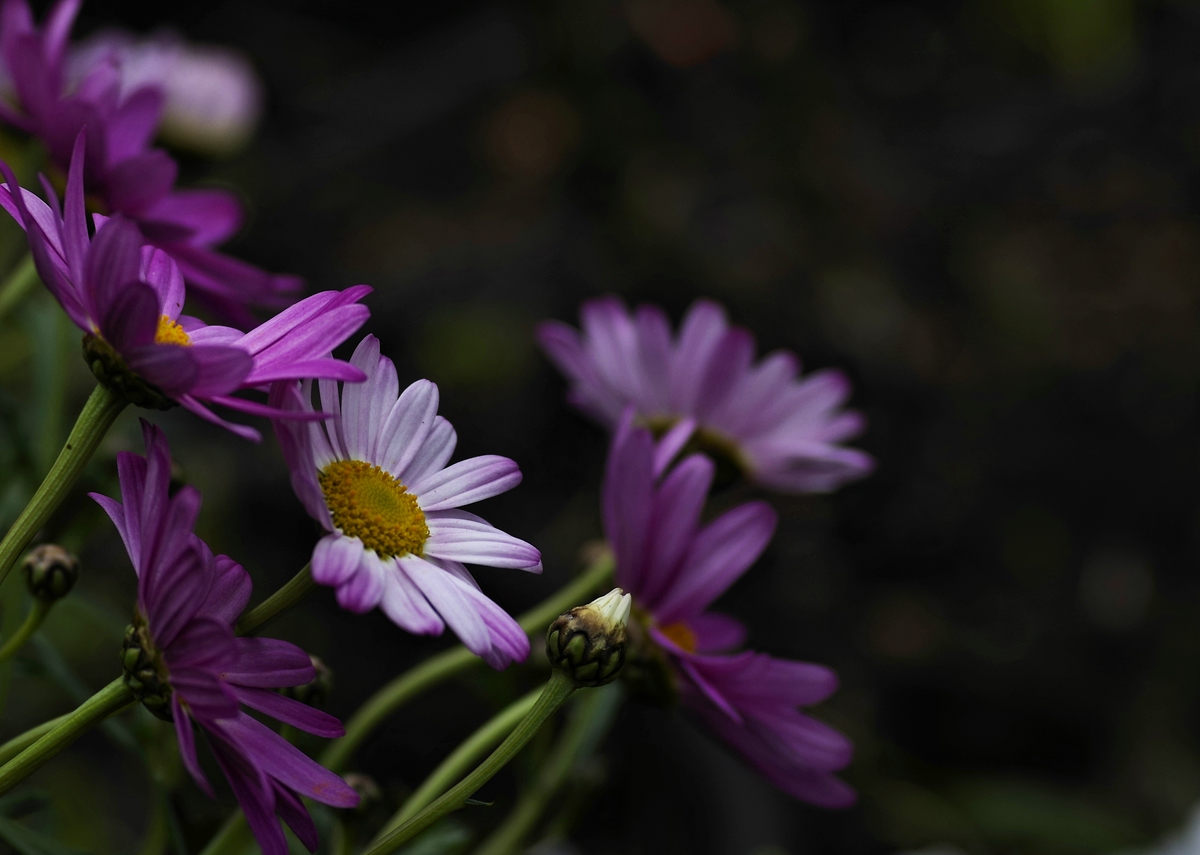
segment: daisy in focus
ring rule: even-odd
[[[286,855],[288,847],[276,814],[291,828],[310,851],[317,850],[317,829],[300,799],[301,795],[335,807],[354,807],[360,798],[351,787],[241,708],[246,707],[313,734],[335,738],[344,732],[338,719],[273,691],[278,688],[302,685],[316,677],[310,657],[294,645],[281,640],[235,637],[233,625],[250,598],[251,584],[246,570],[227,556],[216,556],[193,532],[201,501],[199,492],[187,485],[170,497],[170,454],[163,432],[143,421],[146,457],[126,452],[117,455],[122,503],[97,493],[91,494],[117,526],[138,577],[138,598],[133,623],[127,630],[123,654],[126,684],[151,713],[174,724],[182,762],[197,784],[211,796],[213,792],[198,761],[193,724],[199,726],[244,811],[249,824],[265,855]]]
[[[214,404],[256,415],[281,415],[259,402],[234,396],[237,391],[258,389],[278,380],[320,377],[361,382],[362,372],[327,354],[365,323],[370,311],[358,302],[372,290],[367,285],[315,294],[299,302],[247,333],[230,327],[210,325],[181,314],[185,297],[184,281],[176,264],[166,252],[144,244],[137,228],[124,217],[97,218],[95,235],[89,235],[83,185],[85,141],[80,133],[71,163],[62,214],[49,183],[44,185],[51,204],[20,188],[6,164],[0,164],[8,185],[0,186],[0,204],[25,230],[39,276],[75,324],[85,333],[84,355],[99,381],[134,405],[163,409],[178,404],[199,416],[253,441],[261,438],[255,429],[226,421],[209,408]]]
[[[517,463],[501,456],[479,456],[447,465],[456,445],[456,432],[446,419],[437,415],[438,387],[421,379],[401,391],[393,362],[380,354],[378,339],[368,335],[358,346],[349,363],[366,374],[367,382],[339,388],[333,380],[319,382],[320,410],[333,416],[328,421],[276,421],[276,430],[296,494],[310,514],[329,533],[318,542],[312,555],[312,576],[318,583],[334,587],[341,607],[361,614],[379,606],[395,624],[415,634],[438,635],[448,625],[468,648],[497,669],[526,658],[529,640],[514,619],[482,593],[464,564],[541,572],[541,553],[531,545],[501,531],[462,507],[513,489],[522,479]],[[315,413],[310,384],[280,383],[272,387],[269,405],[311,417]]]
[[[607,465],[603,495],[604,528],[615,557],[615,583],[634,597],[626,671],[636,686],[662,700],[675,697],[743,755],[772,784],[796,798],[825,807],[843,807],[855,801],[855,792],[833,774],[851,762],[852,745],[844,735],[799,711],[798,707],[822,701],[836,690],[837,676],[821,665],[783,660],[752,651],[732,652],[744,642],[747,630],[738,620],[707,610],[710,604],[744,574],[765,549],[775,529],[777,514],[764,502],[751,502],[735,507],[702,527],[699,521],[714,474],[714,464],[701,454],[690,455],[664,474],[673,453],[656,446],[650,431],[633,425],[633,411],[628,411],[616,429]]]
[[[871,473],[875,463],[867,453],[840,445],[863,431],[865,422],[859,413],[841,409],[850,394],[850,383],[842,373],[825,369],[800,378],[798,361],[792,353],[775,352],[754,363],[755,341],[749,330],[730,326],[721,306],[701,299],[690,307],[675,336],[662,309],[644,304],[631,314],[617,297],[605,297],[585,302],[580,310],[581,331],[555,320],[542,323],[537,334],[541,348],[570,381],[569,401],[608,428],[614,428],[626,407],[632,405],[640,422],[660,436],[670,435],[672,447],[703,451],[720,464],[731,465],[748,479],[766,488],[795,493],[824,493]]]

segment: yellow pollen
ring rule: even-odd
[[[317,476],[335,526],[348,536],[358,537],[366,548],[374,550],[381,558],[410,554],[419,555],[430,533],[424,515],[418,505],[416,497],[398,480],[379,467],[359,460],[337,460],[327,465]]]
[[[155,342],[159,344],[167,344],[183,346],[190,346],[190,337],[180,324],[172,320],[167,315],[162,315],[159,320],[155,337]]]
[[[676,622],[659,628],[659,631],[679,647],[690,653],[695,653],[697,648],[697,640],[693,631],[683,622]]]

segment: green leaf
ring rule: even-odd
[[[73,849],[7,818],[0,818],[0,839],[7,843],[21,855],[88,855],[81,850]]]

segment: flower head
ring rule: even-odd
[[[365,375],[346,363],[329,357],[328,353],[362,325],[370,311],[357,302],[371,290],[366,286],[314,294],[247,333],[226,326],[211,326],[181,313],[185,288],[178,267],[164,251],[144,245],[137,229],[125,217],[98,218],[94,237],[88,233],[82,178],[85,144],[81,133],[72,162],[61,216],[51,186],[45,184],[51,205],[19,187],[7,165],[0,166],[9,184],[0,187],[0,205],[25,228],[38,273],[75,324],[85,332],[85,356],[100,381],[140,406],[163,408],[176,404],[248,438],[258,439],[257,430],[225,421],[208,408],[211,403],[254,414],[281,415],[262,404],[233,395],[238,391],[259,388],[277,380],[320,377],[359,382]]]
[[[211,789],[197,759],[193,725],[199,726],[239,801],[265,854],[286,855],[288,848],[276,815],[286,822],[312,852],[317,847],[317,830],[299,798],[303,796],[337,807],[356,806],[359,796],[339,777],[325,769],[244,710],[243,706],[308,732],[331,738],[344,733],[338,719],[272,691],[312,681],[315,673],[307,653],[281,640],[234,637],[233,624],[251,596],[250,579],[242,567],[226,556],[213,556],[207,545],[192,532],[202,499],[194,488],[185,486],[174,497],[168,494],[171,461],[163,432],[143,421],[146,457],[125,452],[118,456],[122,502],[92,493],[117,527],[138,577],[137,608],[127,633],[123,657],[126,683],[151,712],[174,724],[183,763],[196,782],[211,795]]]
[[[160,132],[170,142],[204,154],[226,154],[242,146],[249,138],[261,114],[263,98],[262,84],[250,63],[237,52],[217,46],[191,44],[174,33],[164,30],[141,39],[124,30],[104,29],[92,35],[69,51],[68,78],[83,80],[92,70],[104,64],[114,65],[120,74],[122,98],[148,87],[161,88],[164,101]]]
[[[481,456],[447,465],[456,445],[456,431],[437,413],[438,387],[424,379],[400,391],[394,363],[381,355],[377,338],[367,335],[352,355],[351,364],[367,374],[367,382],[340,390],[333,381],[320,382],[321,409],[334,417],[326,422],[276,422],[276,429],[298,498],[329,534],[317,543],[312,558],[312,575],[317,582],[337,588],[338,603],[350,611],[365,612],[379,606],[396,625],[416,634],[437,635],[448,624],[468,648],[499,669],[528,655],[529,641],[515,620],[485,596],[465,567],[464,563],[541,572],[540,553],[531,545],[497,529],[462,507],[507,491],[522,480],[516,462],[499,456]],[[311,386],[292,383],[273,386],[270,405],[312,415]]]
[[[701,454],[690,455],[664,475],[669,456],[656,447],[649,430],[634,426],[631,410],[618,425],[607,465],[603,499],[604,526],[616,560],[616,583],[632,594],[636,628],[642,633],[642,657],[652,669],[660,663],[666,666],[665,677],[685,705],[736,748],[776,786],[795,797],[824,806],[843,806],[853,801],[855,792],[832,774],[849,763],[853,747],[842,734],[800,712],[796,707],[821,701],[834,691],[838,680],[830,669],[814,664],[785,661],[752,651],[730,654],[745,638],[745,628],[733,618],[707,611],[709,605],[751,566],[768,544],[776,524],[776,514],[763,502],[752,502],[733,508],[702,527],[699,520],[714,473],[714,464]]]
[[[107,213],[119,213],[136,225],[147,242],[170,253],[198,297],[224,315],[244,324],[251,321],[246,305],[281,306],[291,302],[304,285],[298,277],[270,274],[212,249],[236,233],[243,219],[242,206],[232,194],[217,190],[176,190],[177,164],[164,150],[149,148],[163,114],[166,91],[161,81],[147,80],[134,87],[127,86],[121,63],[130,59],[115,50],[97,54],[89,67],[70,74],[67,39],[82,0],[58,0],[41,29],[35,27],[27,0],[5,0],[0,10],[0,54],[16,106],[0,103],[0,117],[43,141],[53,162],[65,172],[70,164],[77,136],[86,130],[89,142],[85,174],[87,192],[102,203]]]
[[[585,302],[581,309],[582,332],[555,320],[542,324],[537,334],[544,351],[570,381],[570,399],[575,406],[610,428],[616,425],[626,407],[632,404],[639,420],[660,435],[670,436],[676,453],[686,444],[736,468],[762,486],[789,492],[826,492],[872,471],[873,459],[864,452],[838,444],[862,432],[864,419],[857,413],[840,409],[849,395],[849,381],[837,371],[820,371],[800,379],[797,359],[790,353],[776,352],[755,363],[755,342],[748,330],[729,326],[723,310],[712,301],[698,300],[688,311],[675,337],[661,308],[642,305],[632,316],[618,298],[607,297]]]

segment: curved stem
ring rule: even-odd
[[[64,749],[93,726],[135,702],[132,694],[121,678],[117,678],[86,701],[13,759],[0,768],[0,795],[6,793]]]
[[[513,730],[532,708],[542,692],[540,687],[512,703],[479,728],[442,761],[383,828],[381,834],[387,833],[401,825],[434,800]]]
[[[29,292],[40,280],[37,273],[33,258],[31,253],[26,253],[18,264],[0,286],[0,317],[8,314]]]
[[[606,733],[621,703],[622,697],[619,686],[612,686],[602,690],[587,693],[575,703],[570,719],[547,761],[542,767],[532,787],[523,793],[516,807],[472,855],[509,855],[520,850],[522,842],[538,822],[547,807],[566,781],[581,758],[595,750]]]
[[[199,855],[231,855],[242,852],[253,840],[249,827],[241,810],[234,812],[202,851]]]
[[[58,507],[76,481],[110,427],[127,403],[102,385],[96,385],[52,467],[26,507],[0,543],[0,582],[2,582],[30,541]]]
[[[69,714],[67,714],[50,720],[34,727],[0,745],[0,765],[5,764],[54,728],[65,721]]]
[[[299,572],[266,600],[244,615],[237,623],[236,630],[237,635],[252,635],[263,626],[300,602],[315,590],[317,586],[311,575],[311,564],[307,564]]]
[[[338,772],[370,734],[396,710],[413,697],[481,661],[461,644],[421,663],[388,683],[367,700],[347,723],[345,735],[328,746],[320,762],[332,771]],[[520,617],[517,621],[527,634],[541,636],[554,618],[568,609],[589,599],[589,595],[604,585],[613,571],[613,557],[606,553],[594,562],[583,574]]]
[[[454,787],[407,821],[369,846],[364,855],[387,855],[446,815],[462,807],[470,797],[508,763],[575,690],[574,681],[563,672],[556,669],[531,709],[504,741],[489,757]]]
[[[49,612],[51,604],[35,598],[32,607],[21,626],[14,633],[0,648],[0,663],[8,660],[18,651],[40,626]]]

